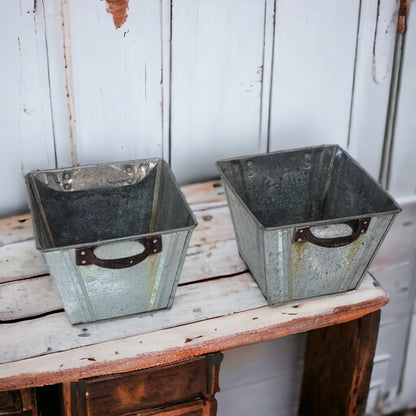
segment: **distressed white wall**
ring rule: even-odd
[[[416,66],[416,7],[411,6],[407,34],[396,42],[397,0],[322,0],[294,2],[290,0],[130,0],[127,20],[117,30],[105,0],[4,0],[0,21],[0,40],[3,62],[0,71],[0,112],[2,131],[0,159],[0,218],[27,210],[23,174],[34,169],[158,156],[169,161],[180,183],[187,183],[218,177],[214,162],[223,157],[327,143],[337,143],[348,149],[373,176],[380,179],[404,203],[405,215],[393,228],[385,249],[377,259],[373,271],[391,293],[391,302],[383,313],[369,408],[394,409],[396,402],[406,406],[416,389],[407,367],[415,369],[414,348],[414,329],[407,344],[413,307],[416,241],[411,231],[416,221],[413,207],[416,202],[416,164],[414,143],[416,96],[415,85],[412,81]],[[226,352],[221,374],[222,391],[219,395],[219,416],[252,415],[256,396],[255,413],[292,415],[296,413],[305,336],[299,335]],[[407,236],[405,252],[397,238]]]
[[[391,136],[391,150],[386,165],[386,182],[391,192],[397,197],[403,208],[403,212],[390,232],[374,266],[382,284],[393,294],[389,306],[385,309],[377,352],[392,356],[387,371],[386,384],[379,401],[379,408],[384,412],[390,412],[405,407],[416,407],[416,380],[414,376],[416,372],[416,316],[415,312],[416,280],[416,146],[415,142],[416,120],[415,116],[416,102],[416,85],[414,81],[416,70],[416,7],[412,2],[407,22],[407,29],[405,35],[399,38],[396,56],[396,63],[399,74],[397,95],[392,95],[390,121],[393,126]]]
[[[271,48],[271,44],[264,44],[265,22],[269,22],[274,9],[268,6],[269,1],[235,0],[223,1],[219,0],[203,1],[176,0],[172,1],[172,67],[171,90],[171,165],[180,183],[190,182],[219,176],[214,164],[217,159],[238,154],[258,153],[267,149],[266,137],[260,138],[260,126],[262,107],[262,89],[264,49]],[[270,78],[270,69],[266,67],[266,73]]]
[[[38,167],[51,168],[55,166],[53,131],[51,120],[51,107],[48,83],[48,68],[46,44],[45,45],[44,17],[42,13],[33,13],[33,1],[27,0],[6,0],[1,3],[4,9],[0,16],[1,68],[0,121],[1,131],[0,172],[0,215],[3,216],[26,210],[26,195],[23,174]]]

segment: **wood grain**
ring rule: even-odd
[[[348,140],[348,152],[375,178],[379,177],[383,154],[383,148],[385,137],[386,121],[389,103],[392,71],[394,56],[394,47],[396,36],[397,10],[398,4],[394,1],[371,1],[360,2],[359,31],[357,41],[356,58],[352,94],[350,128]],[[371,152],[368,152],[368,143],[371,143]]]
[[[320,329],[314,330],[309,333],[306,347],[304,372],[299,414],[301,416],[319,416],[323,415],[340,416],[364,416],[369,388],[377,339],[380,316],[380,310],[353,321]]]
[[[26,214],[0,219],[0,247],[5,245],[23,241],[33,239],[33,230],[31,218],[29,213],[24,213]]]
[[[66,51],[71,54],[71,66],[67,84],[68,101],[76,114],[70,114],[74,122],[72,139],[75,143],[77,163],[84,164],[162,156],[162,114],[164,104],[161,83],[167,83],[169,78],[162,79],[162,37],[164,32],[169,33],[168,27],[170,23],[161,21],[159,2],[137,1],[129,3],[128,18],[119,30],[114,27],[112,14],[106,12],[106,2],[90,3],[77,0],[67,3],[66,17],[71,26],[65,40]],[[119,19],[117,25],[122,23]]]
[[[262,98],[263,65],[264,51],[265,13],[268,11],[267,22],[273,14],[273,8],[266,8],[266,1],[256,2],[248,0],[230,0],[226,2],[219,0],[200,1],[174,0],[172,4],[172,47],[171,140],[171,158],[172,168],[178,180],[182,184],[218,177],[215,161],[224,157],[256,153],[265,149],[264,143],[260,144],[259,132]],[[268,42],[267,47],[272,48],[272,42]]]
[[[0,283],[10,282],[27,278],[28,277],[37,276],[48,273],[48,268],[41,252],[36,248],[34,239],[30,239],[12,244],[8,244],[0,247]]]
[[[184,194],[187,201],[190,205],[208,203],[218,202],[222,202],[226,203],[225,191],[220,180],[213,181],[209,181],[182,186],[181,189]]]
[[[7,416],[38,416],[37,407],[37,402],[35,393],[35,389],[29,388],[31,389],[24,389],[2,392],[0,392],[0,414]]]
[[[127,316],[120,319],[114,319],[79,325],[71,325],[66,314],[62,312],[11,323],[4,323],[0,325],[1,348],[0,353],[0,363],[17,360],[102,342],[110,340],[178,326],[235,313],[249,309],[265,306],[267,303],[250,275],[246,273],[237,276],[187,285],[178,288],[172,308],[149,313]],[[42,292],[37,291],[40,303],[42,300]],[[48,301],[47,292],[44,301]]]
[[[174,405],[167,408],[160,409],[156,410],[155,409],[142,411],[138,414],[137,413],[125,416],[216,416],[217,403],[215,399],[210,399],[208,400],[195,400],[185,403]]]
[[[0,104],[1,110],[0,121],[2,128],[2,151],[0,155],[1,170],[0,181],[0,190],[2,197],[0,203],[0,218],[20,212],[27,207],[27,200],[23,174],[33,170],[43,168],[54,168],[55,164],[53,123],[52,125],[48,71],[48,59],[45,29],[45,16],[43,12],[43,2],[39,1],[36,8],[32,0],[22,0],[17,2],[13,0],[4,0],[1,5],[5,8],[0,17],[0,33],[1,45],[7,65],[2,65],[0,73],[1,91]]]
[[[135,370],[172,362],[202,354],[224,350],[306,331],[353,320],[379,309],[389,301],[382,288],[373,284],[372,278],[368,276],[364,281],[359,290],[328,297],[274,307],[267,306],[213,319],[202,320],[191,324],[174,327],[61,352],[54,353],[0,365],[0,390],[4,390],[76,380],[87,377]]]
[[[270,136],[270,150],[278,150],[333,143],[346,147],[348,138],[358,23],[360,2],[355,0],[339,4],[329,0],[319,0],[311,3],[307,0],[281,0],[278,4],[278,10],[276,16],[275,53],[273,69],[273,87],[271,93]]]
[[[198,222],[198,226],[194,230],[189,246],[191,247],[208,243],[214,243],[220,241],[225,241],[236,238],[231,222],[230,212],[228,206],[225,206],[217,208],[194,212]]]
[[[179,363],[133,372],[89,379],[71,383],[69,388],[64,389],[64,393],[71,395],[63,401],[71,403],[66,416],[81,414],[80,410],[87,416],[100,416],[104,414],[111,416],[130,414],[144,410],[150,414],[155,414],[163,408],[170,407],[178,403],[191,402],[199,399],[208,400],[214,397],[215,392],[219,391],[218,380],[219,368],[222,358],[222,354],[211,354],[204,356],[192,358]]]

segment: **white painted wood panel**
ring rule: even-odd
[[[416,105],[416,84],[414,80],[416,69],[416,55],[415,51],[416,39],[416,8],[414,4],[411,4],[404,41],[400,83],[393,141],[393,148],[390,171],[389,185],[389,189],[396,197],[416,195],[416,145],[415,141],[416,123],[415,111]]]
[[[0,175],[0,218],[27,209],[27,201],[23,175],[29,171],[39,168],[55,167],[55,161],[48,79],[45,39],[45,27],[42,10],[42,5],[39,1],[34,12],[34,2],[29,0],[6,0],[2,3],[3,11],[0,16],[0,40],[2,47],[2,61],[0,83],[0,120],[1,130]]]
[[[352,101],[350,128],[348,142],[348,151],[373,177],[378,179],[382,160],[388,107],[389,103],[390,90],[396,33],[398,5],[398,0],[369,0],[361,2],[361,7]]]
[[[387,378],[391,357],[391,356],[387,354],[385,355],[379,355],[375,357],[373,364],[372,379],[371,377],[370,390],[368,396],[366,410],[366,414],[372,415],[375,414],[377,415],[378,404],[382,397],[385,389],[385,381]]]
[[[36,249],[35,242],[32,238],[31,240],[19,242],[13,244],[9,244],[4,246],[0,246],[0,281],[1,283],[34,276],[48,273],[48,268],[44,259],[40,251]],[[3,305],[0,302],[0,308],[1,310]]]
[[[273,83],[270,122],[270,150],[276,150],[331,143],[337,143],[346,148],[348,135],[359,12],[359,0],[347,1],[319,0],[311,2],[307,0],[294,1],[290,0],[279,0],[277,4]]]
[[[72,137],[76,144],[76,163],[83,164],[162,156],[162,105],[162,77],[162,50],[161,25],[168,26],[169,22],[161,22],[161,2],[141,0],[129,3],[127,21],[117,30],[112,15],[106,11],[106,1],[94,1],[70,0],[68,9],[64,7],[64,20],[70,24],[70,31],[65,40],[65,45],[68,62],[68,91],[72,105],[70,116],[74,123]]]
[[[52,111],[52,125],[54,133],[55,148],[57,167],[61,167],[70,166],[76,162],[75,142],[71,140],[71,124],[69,106],[68,88],[67,75],[71,73],[72,69],[70,59],[70,50],[66,51],[65,38],[69,36],[70,30],[70,22],[63,18],[70,13],[63,13],[63,9],[68,9],[68,0],[42,0],[42,4],[44,8],[45,24],[45,32],[47,43],[47,60],[50,90],[50,95]]]
[[[172,65],[171,120],[171,160],[173,171],[181,184],[219,176],[214,163],[220,158],[260,152],[260,116],[262,97],[263,48],[265,28],[265,20],[270,21],[264,12],[273,13],[273,7],[265,8],[266,2],[262,1],[240,0],[223,1],[219,0],[174,0],[172,10]]]
[[[295,416],[299,401],[303,367],[303,362],[306,334],[292,336],[242,347],[224,352],[224,358],[221,365],[220,380],[221,391],[216,395],[218,402],[218,416],[241,416],[264,415]]]
[[[378,270],[386,269],[400,265],[405,265],[413,262],[416,257],[416,197],[397,199],[403,211],[397,216],[371,266],[370,270],[377,276]]]
[[[376,357],[380,355],[390,355],[391,357],[385,382],[385,392],[395,392],[399,389],[406,350],[410,316],[402,316],[401,318],[385,323],[381,323],[379,331],[378,340],[376,351]]]
[[[416,267],[416,261],[411,262],[381,269],[376,273],[374,275],[389,295],[390,301],[382,310],[381,318],[381,322],[390,322],[405,317],[409,318],[412,312],[413,303],[415,294],[415,286],[416,281],[415,277]]]
[[[387,400],[383,407],[386,412],[390,412],[405,408],[416,408],[416,381],[415,377],[416,367],[416,313],[413,314],[409,333],[408,348],[405,358],[404,356],[405,361],[403,378],[402,387],[398,396],[393,398],[393,400]],[[416,311],[416,306],[413,310]]]
[[[298,402],[295,398],[301,379],[301,374],[294,372],[290,378],[281,379],[277,378],[260,381],[252,385],[239,387],[239,388],[225,392],[221,392],[216,395],[218,403],[218,416],[245,416],[260,415],[297,416]]]
[[[302,370],[306,339],[306,334],[299,334],[242,347],[231,350],[225,351],[221,370],[225,373],[221,378],[221,391],[226,392],[243,386],[250,385],[262,380],[272,379],[278,377],[285,377],[291,374],[293,370]],[[252,358],[247,359],[248,355]]]

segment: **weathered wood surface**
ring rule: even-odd
[[[23,241],[33,239],[33,231],[31,219],[29,214],[25,214],[16,216],[2,219],[0,219],[0,247],[5,245]]]
[[[157,331],[150,331],[142,334],[56,353],[44,349],[44,354],[30,359],[0,364],[0,390],[76,380],[83,377],[120,372],[149,367],[201,354],[223,350],[314,329],[355,319],[378,309],[388,301],[382,288],[376,285],[371,277],[367,276],[359,290],[329,297],[284,305],[274,308],[265,306],[212,319],[203,319],[190,324],[171,327]],[[224,302],[217,299],[210,299],[215,307]],[[61,334],[56,331],[53,335],[59,341]],[[31,341],[24,340],[31,350]],[[88,333],[81,328],[80,334]],[[155,314],[155,323],[160,319]]]
[[[219,368],[222,358],[222,354],[211,354],[194,358],[170,365],[153,368],[137,372],[131,372],[127,374],[101,377],[74,382],[64,386],[64,402],[69,403],[66,407],[66,416],[82,415],[89,416],[100,416],[104,414],[111,416],[132,414],[137,411],[141,416],[143,411],[147,414],[162,414],[160,408],[167,408],[178,403],[187,403],[190,408],[192,401],[198,398],[206,400],[213,399],[215,394],[219,389],[218,380]],[[186,411],[182,413],[172,413],[178,415],[191,415]],[[157,412],[158,408],[161,413]]]
[[[2,217],[21,210],[27,203],[23,174],[38,168],[55,168],[55,147],[49,86],[48,53],[46,44],[45,17],[43,10],[43,2],[5,0],[1,3],[5,10],[0,15],[0,34],[2,55],[4,64],[1,68],[0,122],[2,126],[2,150],[0,156],[1,169],[0,182],[0,192],[2,196],[0,203],[0,216]]]
[[[239,256],[228,210],[217,182],[208,183],[184,187],[184,191],[199,220],[199,225],[195,230],[185,263],[181,280],[172,309],[114,320],[74,326],[70,325],[49,275],[39,276],[40,266],[35,260],[27,265],[28,270],[23,280],[13,274],[13,280],[0,285],[0,363],[0,391],[73,380],[88,376],[128,371],[174,361],[204,353],[213,352],[296,333],[358,318],[380,308],[388,300],[383,289],[368,275],[358,290],[313,300],[291,303],[274,308],[269,307]],[[11,241],[2,247],[4,253],[13,253],[8,247],[19,247],[23,243],[32,243],[28,216],[0,220],[0,242],[11,236]],[[10,258],[11,269],[23,270],[25,258],[14,253]],[[15,223],[23,225],[8,236],[10,228],[17,228]]]
[[[277,150],[316,145],[335,142],[343,147],[347,147],[351,104],[360,2],[356,0],[339,3],[328,0],[321,0],[311,3],[306,0],[294,1],[288,0],[280,0],[277,5],[274,64],[273,69],[273,87],[271,91],[270,137],[269,150]]]
[[[266,302],[255,283],[249,274],[245,273],[234,277],[192,284],[179,287],[176,293],[173,309],[159,311],[148,314],[133,315],[129,317],[79,325],[72,325],[64,312],[55,313],[35,319],[8,324],[3,324],[0,329],[2,350],[0,354],[2,362],[14,361],[47,353],[55,352],[129,336],[181,325],[203,320],[231,314],[249,309],[265,306]]]
[[[34,239],[29,239],[31,240],[22,241],[0,247],[0,283],[8,282],[23,279],[34,276],[48,273],[48,268],[41,253],[36,248]]]
[[[0,415],[30,416],[34,416],[38,415],[37,408],[37,402],[35,393],[35,389],[23,389],[11,391],[0,392]]]
[[[380,310],[359,319],[342,324],[315,330],[309,332],[305,355],[305,365],[299,415],[304,416],[319,416],[323,415],[340,416],[363,416],[365,412],[372,371],[374,354],[376,346],[380,317]]]

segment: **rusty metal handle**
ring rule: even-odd
[[[144,246],[144,251],[136,255],[117,259],[99,259],[94,253],[94,251],[97,246],[88,246],[76,249],[76,264],[79,266],[95,265],[100,267],[112,269],[120,269],[134,266],[146,259],[149,255],[158,253],[162,251],[162,239],[160,235],[155,236],[150,236],[137,240],[140,243]]]
[[[368,228],[371,218],[370,217],[366,218],[361,218],[357,220],[350,221],[341,223],[339,224],[346,224],[352,228],[353,230],[352,234],[345,236],[329,238],[320,238],[315,236],[310,230],[311,226],[296,228],[293,237],[293,242],[297,243],[308,242],[323,247],[331,248],[342,247],[347,245],[355,241],[360,235],[365,234]]]

